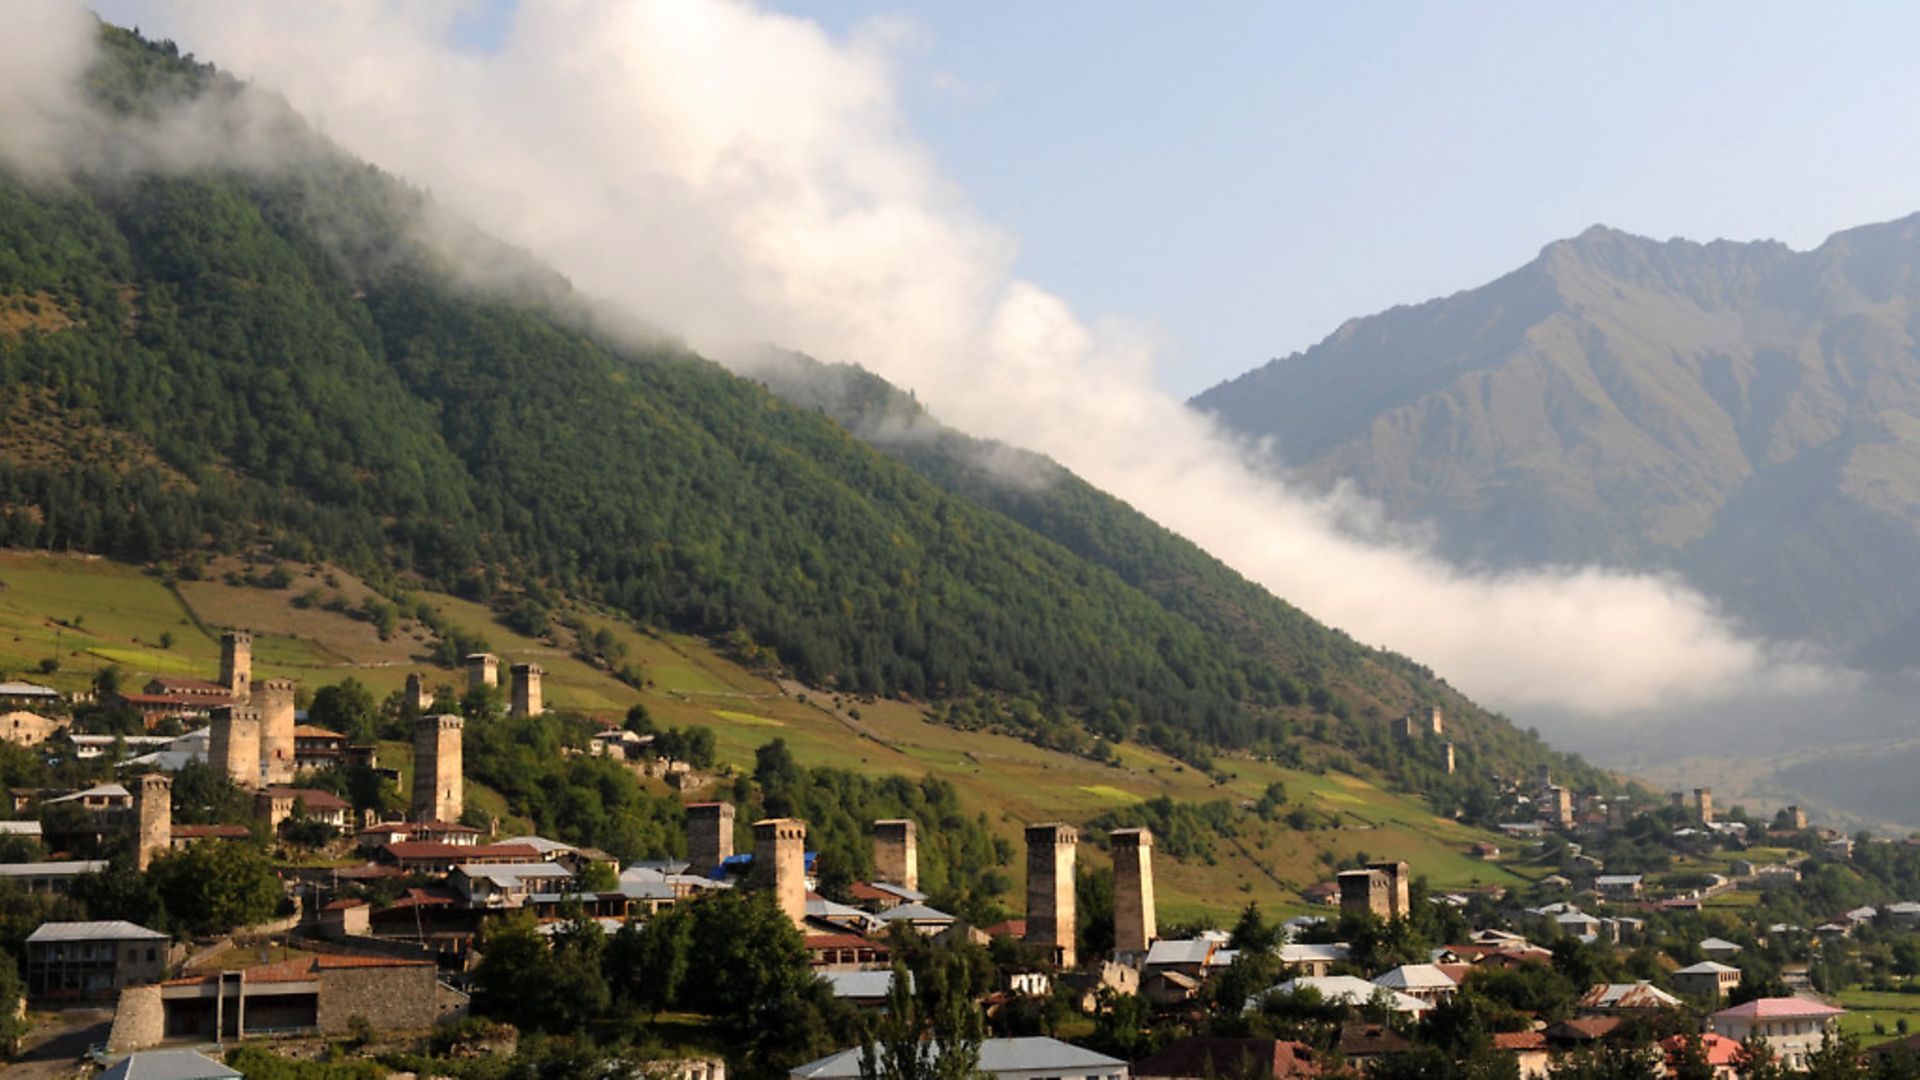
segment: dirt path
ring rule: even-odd
[[[57,1080],[78,1075],[80,1071],[79,1058],[92,1046],[105,1043],[110,1032],[113,1013],[96,1009],[60,1013],[55,1022],[33,1033],[21,1055],[0,1074],[8,1080]]]

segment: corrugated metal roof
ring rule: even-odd
[[[242,1073],[194,1051],[182,1050],[164,1050],[130,1054],[101,1073],[98,1080],[226,1080],[243,1077]]]
[[[104,860],[71,860],[66,861],[0,864],[0,878],[13,878],[72,875],[102,872],[107,868],[108,862]]]
[[[930,922],[942,921],[953,922],[955,917],[924,904],[916,903],[905,903],[878,914],[880,919],[888,922],[904,920]]]
[[[41,924],[27,939],[28,943],[66,941],[132,940],[165,940],[167,935],[125,920],[105,920],[107,921],[50,922]]]
[[[1121,1074],[1127,1069],[1126,1063],[1058,1040],[1044,1037],[982,1040],[978,1070],[990,1074],[1032,1072],[1067,1074]],[[796,1068],[789,1075],[797,1080],[851,1080],[861,1074],[862,1048],[856,1047]]]
[[[883,998],[890,993],[892,985],[892,971],[828,971],[819,974],[826,981],[835,997],[860,999]],[[908,973],[908,992],[913,991],[912,974]]]
[[[49,687],[21,681],[0,682],[0,696],[17,697],[59,698],[59,692]]]

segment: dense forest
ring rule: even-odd
[[[636,345],[604,332],[550,271],[476,236],[495,287],[474,288],[418,239],[427,198],[327,145],[289,113],[276,128],[278,166],[149,171],[120,165],[49,181],[0,174],[0,543],[187,566],[206,551],[269,547],[289,557],[333,559],[394,590],[416,581],[482,598],[531,584],[613,605],[639,622],[726,639],[739,653],[823,688],[1027,709],[1110,740],[1143,739],[1195,759],[1214,748],[1297,749],[1301,737],[1346,730],[1347,751],[1386,764],[1377,733],[1393,715],[1434,700],[1462,718],[1464,750],[1517,768],[1548,754],[1405,660],[1362,647],[1281,602],[1111,498],[1067,475],[1024,497],[928,459],[905,462],[871,448],[818,409],[796,406],[671,344]],[[93,87],[103,114],[130,125],[175,99],[252,92],[163,45],[109,27]]]

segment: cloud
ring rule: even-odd
[[[1451,567],[1416,542],[1346,529],[1366,508],[1288,489],[1260,471],[1242,447],[1153,384],[1154,334],[1118,321],[1087,322],[1042,287],[1014,275],[1015,239],[980,219],[912,135],[898,101],[901,25],[880,21],[839,39],[810,22],[730,0],[546,0],[518,5],[498,46],[481,55],[449,43],[462,7],[388,0],[246,5],[157,0],[126,5],[144,25],[283,95],[344,147],[427,188],[455,212],[551,262],[589,294],[610,299],[721,359],[745,357],[767,341],[878,371],[958,428],[1048,454],[1324,621],[1417,658],[1471,694],[1506,708],[1552,707],[1600,716],[1768,687],[1802,690],[1826,677],[1819,668],[1743,638],[1681,582],[1578,567],[1493,575]]]

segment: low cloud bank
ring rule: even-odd
[[[1839,678],[1802,656],[1745,639],[1681,581],[1579,567],[1487,574],[1453,567],[1416,542],[1347,528],[1366,508],[1290,489],[1261,472],[1245,448],[1154,385],[1152,328],[1080,318],[1058,298],[1013,274],[1015,240],[979,219],[911,135],[898,103],[896,63],[911,28],[882,20],[840,39],[807,21],[727,0],[550,0],[521,4],[500,46],[481,54],[448,44],[461,7],[386,0],[249,6],[160,0],[123,4],[149,32],[169,37],[284,97],[344,147],[425,187],[456,213],[554,264],[580,287],[724,360],[755,355],[767,341],[865,367],[914,392],[941,419],[964,430],[1048,454],[1325,622],[1417,658],[1472,695],[1510,711],[1539,707],[1605,717],[1753,692],[1805,692]],[[44,167],[58,159],[87,50],[71,4],[29,0],[24,11],[47,24],[40,48],[0,45],[0,161]],[[185,116],[152,153],[193,155],[222,139],[258,139],[257,125]],[[272,154],[270,141],[220,153],[255,162]]]

